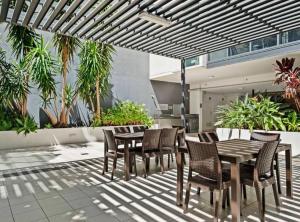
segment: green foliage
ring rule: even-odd
[[[102,121],[103,125],[146,125],[150,127],[153,123],[153,119],[149,116],[147,110],[146,110],[144,105],[133,103],[135,102],[129,101],[122,101],[124,102],[119,102],[113,107],[105,112],[102,118]]]
[[[51,96],[55,95],[56,85],[54,77],[57,72],[57,63],[52,57],[49,51],[47,43],[46,46],[42,37],[39,44],[29,52],[25,59],[27,68],[34,83],[38,85],[38,89],[41,91],[41,97],[46,105],[47,104]]]
[[[254,98],[250,98],[249,99],[247,95],[243,101],[237,100],[228,105],[222,106],[217,107],[217,120],[215,126],[230,128],[249,129],[252,131],[253,129],[274,130],[279,130],[286,131],[286,126],[284,122],[284,113],[280,111],[280,104],[272,101],[268,98],[260,96]]]
[[[300,118],[295,111],[291,111],[293,112],[288,113],[286,117],[283,120],[283,121],[286,126],[288,131],[293,131],[295,132],[300,131]]]
[[[16,25],[11,24],[9,27],[8,38],[8,42],[9,42],[14,53],[17,59],[21,58],[21,61],[31,49],[36,47],[38,44],[39,37],[35,32],[28,28],[22,26]]]
[[[62,63],[72,61],[74,57],[76,50],[81,44],[79,39],[74,37],[64,35],[56,33],[53,39],[54,45],[57,49],[58,53],[62,59],[66,61],[61,61]]]
[[[33,118],[29,116],[25,116],[25,117],[18,118],[16,119],[17,123],[17,127],[16,130],[18,134],[23,133],[26,135],[33,132],[36,132],[37,128],[38,128],[36,123]]]
[[[5,53],[1,48],[0,51],[0,96],[1,104],[16,109],[21,110],[21,104],[24,99],[29,92],[29,88],[28,81],[26,81],[25,66],[23,60],[16,64],[10,64],[6,62],[6,58]]]
[[[65,91],[65,104],[67,108],[71,107],[73,100],[75,92],[74,91],[72,88],[72,87],[69,83],[67,86],[66,84]]]
[[[83,45],[80,53],[79,54],[80,61],[80,65],[78,74],[77,85],[79,91],[79,95],[90,108],[93,113],[96,114],[96,96],[97,94],[103,98],[107,94],[109,87],[109,77],[112,61],[112,55],[115,50],[111,45],[107,45],[99,42],[91,41],[86,41]],[[99,89],[97,93],[97,88]]]
[[[52,123],[47,123],[44,127],[44,128],[49,129],[53,128],[54,127],[50,124]]]
[[[14,116],[12,111],[0,105],[0,131],[4,131],[13,129],[14,125],[15,114]]]

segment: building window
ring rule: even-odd
[[[281,44],[283,44],[291,42],[300,40],[300,29],[296,29],[294,30],[288,31],[281,34]]]
[[[232,56],[244,53],[249,52],[250,49],[249,44],[250,43],[245,43],[235,46],[233,46],[229,48],[229,56]]]
[[[188,67],[192,66],[199,65],[199,57],[192,57],[194,58],[189,58],[185,60],[185,66]]]
[[[251,44],[251,50],[253,51],[262,49],[272,47],[277,45],[277,35],[274,35],[267,37],[252,41]]]
[[[228,53],[227,54],[228,50],[227,47],[226,49],[224,49],[216,51],[209,53],[208,58],[209,61],[212,61],[221,59],[226,58]]]

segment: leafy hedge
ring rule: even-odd
[[[149,116],[147,111],[145,108],[144,104],[138,104],[131,101],[121,101],[123,102],[118,102],[115,106],[103,113],[102,118],[102,125],[110,125],[114,126],[119,125],[144,125],[151,126],[153,123],[153,118]]]
[[[271,130],[290,131],[300,131],[300,120],[298,114],[294,111],[290,109],[281,110],[281,104],[271,101],[271,99],[260,96],[252,98],[246,96],[244,100],[237,100],[228,105],[219,106],[217,110],[217,121],[214,126],[229,128],[248,129],[252,130],[255,129],[262,129],[267,131]]]

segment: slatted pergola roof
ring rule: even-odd
[[[51,32],[56,32],[85,39],[91,39],[108,43],[118,46],[180,59],[188,58],[204,54],[264,37],[300,27],[300,1],[296,0],[170,0],[1,0],[1,8],[0,21],[17,24]],[[143,12],[158,16],[170,22],[170,26],[163,26],[151,21],[145,21],[139,14]]]

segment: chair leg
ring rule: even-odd
[[[201,189],[199,186],[197,189],[197,194],[200,195]]]
[[[226,201],[228,197],[227,195],[228,191],[228,189],[226,189],[223,191],[222,204],[222,209],[225,209],[226,207]]]
[[[228,187],[227,192],[227,197],[226,198],[227,202],[227,206],[230,207],[230,191]]]
[[[186,163],[185,154],[183,157],[183,164],[186,165]]]
[[[173,153],[171,153],[171,158],[172,164],[174,162]]]
[[[168,154],[168,170],[170,167],[170,154]]]
[[[107,165],[108,159],[106,156],[104,159],[104,162],[102,174],[102,175],[106,174],[104,173],[107,172],[107,167],[108,163]]]
[[[210,195],[210,203],[212,206],[214,201],[212,200],[214,200],[213,193],[211,190]]]
[[[158,156],[156,156],[155,159],[156,166],[158,166],[159,160]]]
[[[244,200],[247,200],[247,194],[246,185],[243,184],[242,187],[243,192],[243,196]]]
[[[115,172],[117,160],[117,157],[115,157],[113,161],[113,167],[111,176],[111,180],[113,180],[113,177]]]
[[[187,213],[188,209],[188,205],[190,196],[191,185],[192,184],[188,182],[186,189],[186,195],[185,200],[184,213]]]
[[[150,165],[150,157],[149,157],[147,158],[146,159],[146,170],[149,175]]]
[[[275,155],[275,159],[276,165],[275,169],[276,173],[276,180],[278,188],[278,193],[281,194],[282,194],[281,187],[280,176],[279,161],[279,157],[278,153],[276,154]]]
[[[145,157],[142,157],[143,165],[144,178],[148,177],[147,176],[146,166],[146,162]]]
[[[222,190],[216,190],[215,193],[216,193],[215,198],[215,204],[214,209],[215,207],[214,217],[214,221],[217,222],[218,222],[219,214],[219,208],[220,202],[222,198]]]
[[[164,173],[164,167],[163,154],[160,154],[160,161],[161,173]]]
[[[263,215],[265,212],[265,208],[266,210],[265,203],[265,188],[263,188],[262,191],[262,207]]]
[[[134,164],[135,175],[137,176],[137,171],[136,160],[136,156],[137,155],[133,154]]]
[[[255,186],[255,190],[257,198],[258,210],[260,219],[263,220],[264,220],[264,216],[262,206],[262,200],[260,188],[257,186]]]
[[[273,183],[272,185],[274,197],[277,208],[278,207],[280,206],[280,201],[277,188],[276,183]]]

